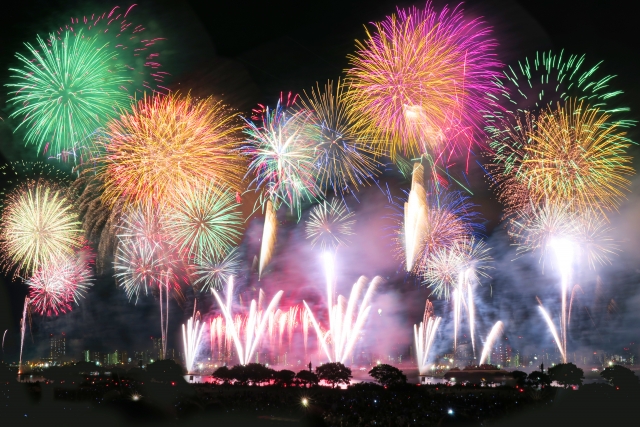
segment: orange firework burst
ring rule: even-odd
[[[114,204],[119,198],[128,203],[137,202],[163,201],[176,188],[199,182],[215,181],[236,189],[241,179],[242,173],[240,160],[233,150],[239,144],[235,134],[240,128],[235,115],[225,105],[210,98],[199,100],[188,96],[172,95],[147,97],[132,106],[132,113],[124,113],[119,120],[113,121],[107,127],[104,142],[103,168],[101,173],[105,184],[104,198]]]
[[[449,155],[458,149],[459,142],[468,147],[483,111],[487,110],[489,95],[498,91],[491,81],[499,64],[493,52],[495,44],[488,36],[489,31],[480,20],[464,20],[461,9],[445,9],[438,14],[428,2],[424,10],[415,8],[399,9],[398,13],[375,25],[375,31],[363,42],[357,42],[358,52],[350,58],[352,67],[348,72],[351,89],[349,93],[351,107],[364,115],[363,124],[379,143],[379,152],[390,154],[393,159],[399,154],[418,156],[428,152],[432,155]]]
[[[542,112],[538,118],[528,112],[523,120],[516,119],[517,125],[506,127],[499,140],[492,143],[494,150],[493,172],[503,193],[501,198],[513,209],[520,209],[529,198],[537,204],[545,200],[551,203],[570,203],[575,210],[595,209],[600,211],[617,209],[631,183],[625,176],[633,174],[630,157],[625,152],[631,144],[617,123],[610,123],[608,115],[581,102],[571,100]]]

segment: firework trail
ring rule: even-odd
[[[443,250],[469,238],[475,234],[476,230],[481,230],[482,226],[478,221],[478,213],[473,210],[474,205],[469,202],[467,197],[457,191],[443,191],[438,185],[434,185],[429,192],[425,191],[424,202],[418,196],[412,199],[392,198],[390,207],[394,212],[389,218],[394,222],[392,228],[396,256],[408,265],[412,265],[411,273],[422,277],[428,269],[431,258],[436,251]],[[416,175],[412,178],[417,190],[410,192],[416,195],[422,192],[419,184],[422,167],[414,166]],[[409,264],[407,257],[407,252],[414,260]],[[418,241],[417,234],[423,234],[422,238]],[[413,246],[407,243],[413,241]]]
[[[330,203],[326,200],[312,209],[305,229],[307,239],[311,239],[311,246],[319,245],[322,252],[326,250],[335,250],[341,246],[345,246],[349,243],[348,236],[353,235],[352,228],[356,221],[354,212],[348,210],[346,204],[343,200],[335,198]]]
[[[239,251],[234,247],[223,259],[212,254],[205,254],[203,258],[196,264],[194,274],[197,277],[193,283],[195,287],[202,291],[217,289],[222,289],[228,277],[239,275],[242,264]]]
[[[539,308],[541,313],[544,319],[547,324],[552,335],[557,345],[562,357],[563,363],[566,363],[566,354],[564,350],[565,346],[558,335],[556,328],[551,318],[547,312],[544,308],[540,300],[538,298]]]
[[[231,310],[231,297],[233,293],[233,277],[230,277],[227,284],[226,294],[227,296],[227,303],[225,304],[216,290],[212,291],[223,313],[227,327],[228,332],[231,336],[235,345],[240,364],[245,365],[250,362],[260,343],[271,312],[274,312],[283,294],[283,291],[278,291],[271,301],[266,310],[259,313],[255,299],[251,301],[250,305],[249,314],[244,327],[244,344],[240,332],[240,327],[234,321]]]
[[[4,344],[7,331],[8,333],[8,328],[3,334],[2,345],[2,350],[4,354]]]
[[[243,220],[233,192],[225,186],[210,182],[205,185],[184,187],[175,189],[174,197],[177,202],[167,212],[166,231],[175,247],[189,260],[194,260],[196,264],[200,264],[206,258],[220,259],[225,257],[240,237],[241,233]]]
[[[80,246],[82,233],[81,226],[73,207],[63,191],[56,186],[45,181],[38,181],[27,183],[14,191],[6,198],[5,206],[0,223],[1,248],[4,253],[4,263],[6,267],[11,268],[15,267],[15,274],[22,272],[29,274],[33,272],[38,268],[44,268],[61,256],[69,255]]]
[[[337,85],[330,81],[321,89],[318,85],[302,98],[301,106],[312,113],[306,131],[315,145],[314,152],[314,163],[316,167],[317,182],[321,189],[325,190],[332,189],[335,196],[347,192],[357,191],[363,186],[374,180],[381,165],[375,158],[375,153],[370,149],[357,125],[361,120],[355,111],[349,108],[348,100],[344,82],[338,80]]]
[[[413,270],[414,262],[422,247],[427,231],[429,215],[428,216],[427,195],[423,185],[424,179],[424,169],[422,164],[416,163],[413,168],[411,189],[407,201],[404,205],[404,227],[405,247],[406,269],[409,272]]]
[[[105,124],[129,105],[129,97],[122,87],[129,84],[125,67],[113,60],[117,55],[107,44],[102,44],[95,38],[85,38],[81,31],[75,36],[66,30],[59,38],[52,33],[47,41],[38,36],[36,46],[26,43],[29,55],[16,54],[22,68],[11,69],[15,83],[11,83],[6,86],[16,88],[8,102],[18,108],[9,117],[22,117],[19,127],[26,127],[25,142],[36,145],[39,151],[50,152],[55,156],[74,152],[76,147],[89,139],[94,131]]]
[[[575,294],[576,294],[576,290],[579,290],[584,296],[584,293],[582,289],[579,285],[574,285],[572,289],[568,312],[568,318],[567,325],[570,326],[571,316],[573,303]]]
[[[427,299],[423,321],[418,325],[420,326],[414,324],[414,341],[417,354],[417,362],[420,375],[424,375],[428,372],[429,366],[428,364],[430,351],[432,347],[441,319],[442,318],[434,316],[432,304]]]
[[[482,112],[492,109],[491,96],[499,91],[490,81],[497,75],[496,68],[500,65],[493,51],[496,44],[489,36],[489,29],[479,20],[465,20],[461,8],[450,9],[446,7],[438,14],[429,2],[425,8],[398,9],[397,14],[387,17],[382,23],[375,23],[375,32],[363,42],[357,42],[357,54],[350,56],[351,68],[347,73],[350,85],[349,104],[355,113],[362,116],[361,126],[368,129],[374,141],[379,142],[378,152],[389,154],[394,160],[399,153],[411,157],[420,156],[430,150],[437,158],[441,153],[446,157],[457,151],[467,152],[482,119]]]
[[[300,216],[302,202],[307,201],[314,201],[320,193],[315,174],[315,148],[312,140],[308,135],[307,129],[310,121],[310,112],[305,109],[297,109],[290,111],[279,101],[275,109],[265,108],[259,120],[263,124],[259,125],[245,118],[246,124],[244,132],[247,137],[240,152],[250,160],[247,175],[254,175],[251,185],[262,192],[258,202],[264,204],[268,200],[276,205],[276,209],[283,203]]]
[[[501,320],[495,323],[486,339],[479,364],[479,365],[483,365],[487,359],[495,343],[498,338],[502,333],[503,329],[503,324]]]
[[[362,275],[353,286],[348,300],[339,294],[336,301],[333,296],[334,284],[334,260],[331,255],[325,254],[324,261],[327,274],[327,289],[328,299],[327,304],[329,312],[329,330],[327,334],[322,334],[320,327],[307,304],[303,301],[308,312],[322,348],[329,361],[345,362],[352,351],[357,339],[370,311],[370,305],[373,294],[380,283],[383,279],[377,275],[366,288],[367,278]],[[327,335],[331,335],[331,352],[327,346]]]
[[[212,98],[196,99],[188,95],[171,94],[166,96],[146,96],[133,105],[131,112],[122,114],[119,119],[109,122],[100,143],[104,153],[100,158],[99,178],[104,182],[103,198],[112,206],[118,199],[130,203],[181,203],[172,197],[176,189],[187,188],[194,185],[206,185],[212,181],[222,186],[237,190],[242,177],[242,167],[240,159],[234,151],[238,146],[237,132],[240,128],[235,114],[221,102],[216,102]]]
[[[266,202],[265,215],[265,221],[262,238],[259,268],[259,277],[260,279],[264,270],[272,258],[275,247],[277,235],[277,215],[273,204],[270,200]]]
[[[26,330],[26,320],[27,312],[29,305],[29,297],[25,297],[25,300],[23,310],[23,314],[20,325],[21,327],[21,333],[20,350],[19,367],[18,374],[22,374],[22,359],[24,339],[25,334]]]
[[[192,317],[188,319],[187,325],[183,324],[182,327],[185,358],[187,373],[192,372],[203,330],[204,324],[200,320],[200,313],[195,311],[195,302],[194,304],[194,313]]]

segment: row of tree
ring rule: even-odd
[[[242,385],[264,385],[271,384],[285,386],[311,386],[318,385],[321,380],[333,387],[342,384],[346,385],[350,384],[352,377],[352,370],[339,362],[321,364],[314,372],[310,370],[303,370],[297,373],[289,370],[276,371],[262,364],[252,363],[245,365],[237,365],[230,368],[224,366],[217,369],[212,375],[217,380],[226,384],[232,383]],[[377,382],[384,386],[399,384],[405,384],[407,380],[406,376],[398,368],[385,364],[381,364],[374,367],[369,373]]]
[[[584,378],[584,371],[572,363],[565,363],[556,365],[548,369],[546,374],[544,371],[534,371],[527,375],[524,371],[513,371],[512,374],[516,381],[517,385],[522,386],[528,385],[533,386],[549,386],[553,381],[566,388],[576,385],[582,386]],[[614,365],[603,370],[600,375],[613,386],[624,389],[634,388],[640,386],[640,381],[633,371],[621,365]]]

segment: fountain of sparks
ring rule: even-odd
[[[430,301],[427,300],[423,320],[419,325],[414,325],[414,339],[417,356],[418,367],[420,375],[424,375],[428,372],[429,366],[428,364],[430,351],[438,329],[441,319],[442,318],[434,316],[433,307]]]
[[[539,305],[539,307],[541,314],[545,320],[554,339],[561,355],[564,364],[566,361],[566,354],[564,349],[565,347],[562,342],[559,336],[556,328],[550,316],[543,306],[541,301],[537,298]]]
[[[419,252],[427,230],[428,213],[428,209],[426,201],[426,192],[423,185],[424,175],[424,171],[423,167],[420,163],[416,163],[413,168],[411,189],[407,201],[404,205],[404,233],[405,245],[406,271],[412,271],[414,262]]]
[[[215,289],[213,293],[223,313],[227,330],[227,334],[230,335],[236,350],[241,365],[245,365],[250,362],[252,357],[257,350],[267,325],[271,313],[275,312],[277,306],[283,294],[282,290],[277,292],[264,312],[254,298],[251,302],[248,317],[243,321],[241,317],[232,315],[233,277],[229,277],[226,289],[226,304]]]
[[[503,329],[503,321],[497,321],[492,328],[489,334],[486,339],[479,364],[479,365],[483,365],[487,359],[495,343],[498,338],[502,333]]]
[[[193,369],[203,330],[204,323],[201,323],[200,312],[196,312],[196,307],[194,303],[194,313],[192,317],[188,319],[187,325],[183,324],[182,327],[185,358],[187,373],[191,373]]]
[[[552,239],[549,244],[554,251],[558,268],[561,276],[561,308],[560,331],[560,340],[557,345],[561,346],[560,351],[563,359],[563,363],[566,363],[567,345],[567,331],[568,319],[567,300],[568,288],[570,284],[572,271],[572,265],[574,258],[574,252],[575,248],[573,242],[564,238]]]
[[[458,273],[458,286],[452,293],[454,328],[454,353],[457,348],[457,338],[460,327],[463,307],[465,309],[468,317],[470,335],[471,339],[473,353],[474,357],[476,353],[475,346],[475,312],[474,293],[475,275],[472,268],[468,268]]]
[[[368,279],[362,275],[353,286],[348,300],[341,295],[334,299],[335,282],[334,256],[328,253],[324,255],[325,271],[327,278],[327,300],[329,328],[325,334],[305,300],[303,303],[313,326],[323,351],[330,362],[345,362],[353,349],[371,309],[370,303],[374,292],[378,285],[383,279],[377,275],[366,287]]]
[[[18,374],[22,374],[22,359],[24,339],[26,328],[27,312],[30,299],[27,296],[24,303],[23,314],[20,324],[21,328],[20,353]]]

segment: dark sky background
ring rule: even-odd
[[[356,0],[298,1],[210,1],[140,0],[131,18],[167,40],[158,45],[164,70],[172,74],[167,83],[173,89],[221,97],[240,111],[248,111],[257,104],[274,104],[281,92],[300,92],[320,82],[339,77],[348,65],[346,55],[354,51],[354,40],[365,38],[364,24],[382,19],[400,6],[425,3]],[[625,91],[620,103],[630,106],[636,120],[640,111],[640,65],[638,59],[639,33],[634,13],[620,2],[530,1],[491,0],[465,2],[466,16],[482,16],[494,29],[500,59],[508,65],[541,49],[565,49],[568,53],[585,54],[590,65],[603,59],[603,72],[617,75],[612,85]],[[496,260],[493,278],[479,289],[479,335],[484,337],[495,320],[505,321],[507,337],[520,337],[517,348],[537,351],[542,347],[551,348],[551,341],[534,304],[538,294],[553,312],[558,294],[553,273],[542,274],[536,257],[514,260],[515,255],[499,223],[500,209],[479,168],[471,169],[469,177],[474,202],[486,220],[486,234]],[[639,283],[640,186],[634,176],[634,192],[612,220],[623,251],[610,267],[578,273],[584,294],[578,297],[571,349],[606,349],[614,352],[639,340]],[[361,203],[350,201],[358,216],[358,233],[350,248],[339,254],[340,290],[344,295],[359,275],[373,276],[379,274],[388,278],[372,309],[382,308],[383,315],[370,319],[368,340],[383,352],[395,345],[408,345],[411,338],[410,325],[421,320],[427,291],[396,273],[399,264],[391,259],[385,208],[388,199],[376,186],[357,195]],[[109,277],[99,277],[83,302],[73,312],[50,320],[34,316],[32,334],[25,341],[26,357],[45,356],[47,333],[67,332],[71,351],[78,353],[85,348],[103,351],[143,349],[151,335],[159,336],[157,303],[151,296],[133,306]],[[0,84],[8,81],[9,67],[15,65],[14,52],[23,51],[23,44],[67,22],[72,17],[111,9],[117,3],[109,1],[22,0],[3,7],[0,29]],[[285,289],[285,305],[305,300],[318,303],[323,299],[323,281],[317,255],[302,238],[302,228],[284,217],[272,270],[259,285],[253,275],[239,280],[247,294],[260,285],[271,296],[279,289]],[[6,361],[17,358],[19,322],[26,286],[3,276],[0,285],[0,334],[9,329],[5,345]],[[34,159],[36,154],[24,147],[5,108],[6,90],[0,90],[0,154],[5,160]],[[171,304],[171,347],[177,347],[179,324],[191,314],[193,303]],[[251,221],[242,245],[248,264],[257,253],[262,221]],[[198,308],[208,313],[214,305],[210,297],[199,296]],[[390,172],[381,181],[389,181],[394,189],[407,186]],[[445,325],[440,342],[446,347],[450,335]],[[437,303],[438,314],[445,315],[449,311],[443,303]],[[438,10],[446,2],[436,1]],[[636,129],[631,136],[639,141]]]

